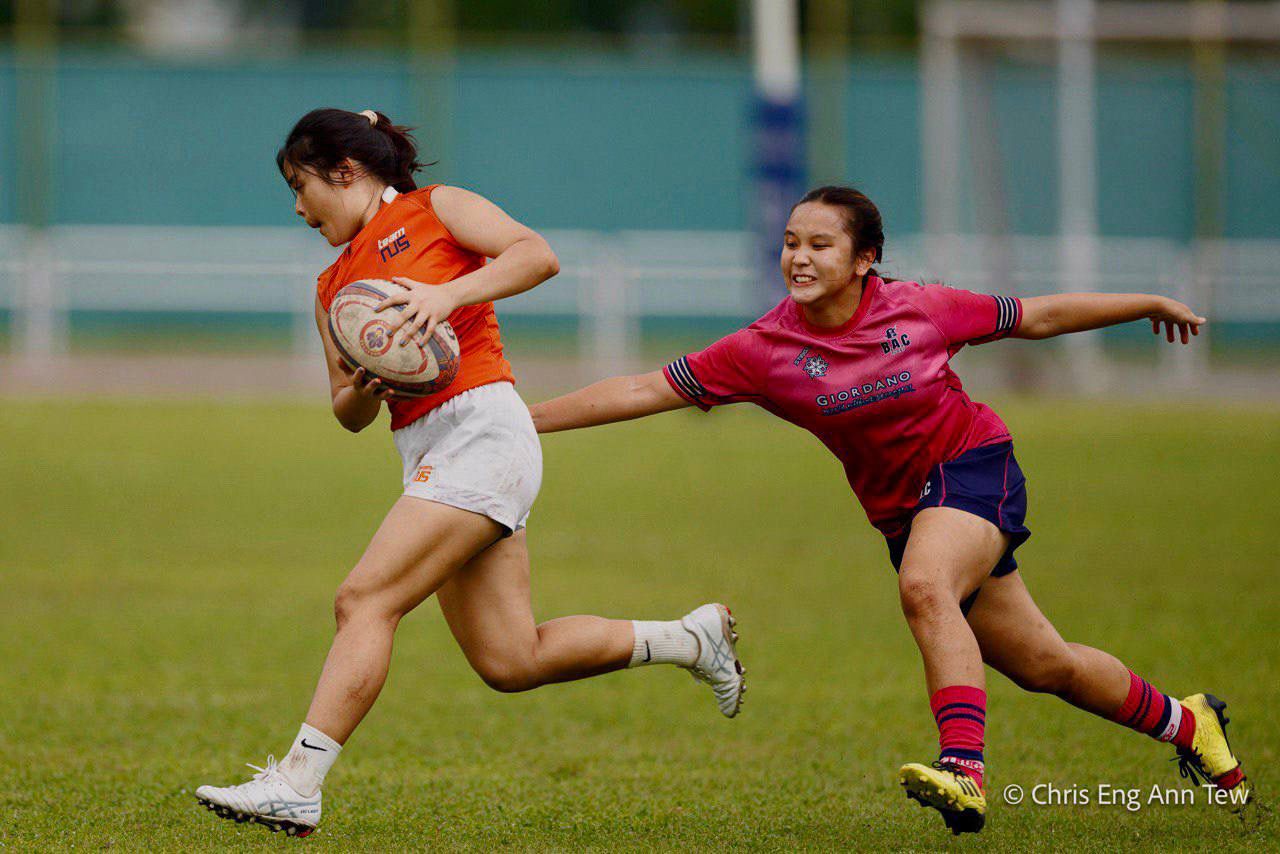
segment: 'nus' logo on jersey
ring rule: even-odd
[[[890,353],[904,348],[910,345],[910,339],[905,331],[899,334],[896,327],[889,327],[885,332],[885,341],[881,342],[882,351],[886,355]]]
[[[402,227],[386,237],[378,241],[377,247],[381,261],[386,262],[401,252],[411,247],[404,228]]]

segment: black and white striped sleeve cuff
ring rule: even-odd
[[[668,382],[680,396],[704,410],[709,410],[708,393],[694,375],[689,365],[687,356],[678,359],[664,367],[663,372]]]
[[[997,305],[997,314],[996,327],[992,337],[997,338],[1005,337],[1016,330],[1021,320],[1022,312],[1022,302],[1016,298],[997,295],[992,295]]]

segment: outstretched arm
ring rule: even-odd
[[[1191,336],[1198,335],[1199,326],[1207,322],[1186,305],[1166,297],[1144,294],[1067,293],[1022,299],[1023,319],[1011,336],[1028,339],[1043,339],[1063,334],[1101,328],[1147,318],[1151,320],[1153,333],[1159,334],[1161,323],[1165,325],[1167,342],[1174,343],[1176,327],[1184,344],[1188,344]]]
[[[628,420],[692,405],[673,390],[660,370],[646,374],[606,379],[579,390],[529,407],[537,432],[547,433]]]

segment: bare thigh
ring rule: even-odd
[[[969,621],[986,662],[1025,690],[1054,694],[1087,711],[1110,718],[1123,703],[1129,690],[1130,675],[1126,666],[1110,653],[1081,644],[1065,642],[1056,629],[1038,608],[1018,573],[987,581],[969,614]]]
[[[358,562],[341,585],[338,597],[340,613],[344,604],[394,617],[403,616],[432,594],[454,573],[501,536],[502,526],[485,516],[436,502],[402,496],[393,505]]]
[[[966,617],[978,641],[985,662],[1001,673],[1017,681],[1023,674],[1035,670],[1037,661],[1070,654],[1066,644],[1050,621],[1042,613],[1030,595],[1019,572],[1014,572],[1004,576],[987,580]]]
[[[530,564],[525,533],[519,532],[476,555],[441,587],[438,597],[444,616],[471,666],[492,689],[507,692],[530,690],[544,684],[576,680],[626,667],[635,643],[631,621],[584,615],[565,616],[535,625],[530,599]]]
[[[531,606],[530,563],[525,530],[520,530],[486,548],[450,577],[437,591],[437,599],[450,629],[469,662],[479,672],[488,672],[486,665],[492,662],[522,661],[532,657],[539,640]]]
[[[950,507],[936,507],[923,510],[914,518],[904,553],[900,573],[900,589],[927,584],[935,585],[953,595],[957,601],[962,600],[981,586],[1009,545],[1009,536],[987,520],[970,513]]]

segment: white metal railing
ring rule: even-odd
[[[35,360],[66,350],[69,312],[233,312],[286,314],[293,317],[293,347],[311,353],[317,346],[312,313],[315,277],[337,254],[305,230],[283,227],[219,227],[59,226],[40,232],[0,226],[0,308],[11,311],[11,348]],[[605,372],[621,366],[636,352],[639,319],[658,317],[750,318],[762,305],[751,267],[752,237],[745,232],[553,231],[545,233],[562,260],[562,273],[553,283],[503,303],[503,315],[578,317],[582,352]],[[1224,240],[1191,245],[1163,239],[1108,238],[1098,241],[1097,289],[1104,291],[1153,291],[1176,296],[1204,308],[1214,320],[1280,321],[1280,240]],[[956,287],[1029,295],[1073,289],[1064,268],[1060,237],[1018,236],[1001,240],[965,234],[947,237],[946,270],[927,270],[924,236],[908,235],[891,243],[882,272],[907,278],[941,279]]]

